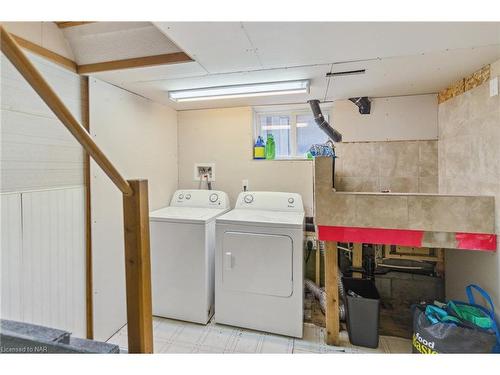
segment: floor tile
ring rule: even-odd
[[[340,332],[340,346],[327,346],[325,341],[326,329],[310,323],[304,323],[304,335],[302,339],[293,338],[217,324],[212,321],[205,325],[197,324],[162,318],[154,317],[153,322],[154,352],[159,353],[296,353],[304,354],[383,353],[411,353],[411,341],[406,339],[386,336],[380,336],[379,347],[375,349],[361,347],[350,344],[346,330]],[[128,346],[127,333],[126,325],[107,341],[117,345],[125,352]]]
[[[208,347],[216,348],[222,352],[229,350],[230,345],[234,340],[239,330],[233,328],[229,328],[224,326],[220,326],[213,324],[210,328],[207,334],[201,342],[201,345]]]
[[[259,353],[292,353],[293,349],[293,339],[281,336],[271,335],[265,335],[261,344]]]
[[[187,344],[200,344],[201,342],[208,333],[210,329],[206,326],[195,324],[184,324],[175,334],[171,340],[178,343]]]
[[[177,343],[171,343],[167,345],[165,345],[162,349],[161,353],[174,353],[183,354],[191,353],[195,352],[195,347],[196,346],[192,345]]]
[[[167,320],[162,321],[158,321],[156,325],[153,328],[153,337],[168,341],[172,340],[175,335],[180,332],[184,328],[183,324],[175,321]]]
[[[260,345],[264,335],[260,333],[255,332],[245,331],[239,330],[234,337],[232,343],[229,348],[230,352],[237,353],[257,353],[260,348]]]

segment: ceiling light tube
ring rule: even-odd
[[[249,84],[226,86],[210,87],[195,89],[169,91],[169,98],[174,101],[179,102],[209,100],[238,98],[277,95],[305,93],[309,93],[309,80],[299,80],[295,81],[270,82],[264,83]]]

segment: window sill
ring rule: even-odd
[[[300,157],[296,157],[298,158],[289,157],[291,158],[285,158],[267,159],[251,159],[252,161],[261,162],[265,162],[284,161],[312,161],[315,159],[311,159]]]

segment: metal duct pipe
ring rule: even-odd
[[[360,114],[370,114],[371,108],[371,102],[368,97],[358,97],[354,98],[349,98],[349,100],[355,104],[358,108]]]
[[[305,289],[310,291],[313,295],[319,302],[322,312],[325,313],[326,307],[326,292],[310,279],[305,279],[304,282]],[[341,299],[339,302],[339,318],[341,321],[345,321],[345,305]],[[344,293],[343,290],[339,291],[339,295],[343,298]]]
[[[335,142],[342,142],[342,134],[337,131],[331,127],[329,123],[325,119],[319,105],[319,100],[309,100],[308,103],[309,103],[314,116],[314,119],[316,123],[331,140]]]

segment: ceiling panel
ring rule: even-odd
[[[181,48],[206,69],[210,73],[232,72],[236,71],[260,69],[262,66],[252,44],[250,42],[241,23],[237,22],[156,22],[155,25],[161,30]]]
[[[83,25],[77,27],[67,28],[63,30],[65,36],[71,45],[76,61],[79,65],[138,57],[172,53],[181,51],[177,45],[168,38],[152,24],[148,22],[97,22]]]
[[[327,83],[325,75],[330,69],[330,64],[317,66],[264,70],[259,71],[209,75],[143,82],[134,82],[124,83],[123,87],[156,101],[164,103],[180,110],[186,109],[213,108],[231,106],[264,105],[294,103],[303,103],[310,99],[324,99]],[[364,62],[334,64],[334,71],[366,69],[366,74],[331,78],[327,99],[332,100],[343,99],[356,96],[374,96],[378,97],[417,94],[435,93],[446,87],[452,82],[473,72],[488,63],[500,59],[500,45],[494,46],[428,53],[423,55],[382,59]],[[249,83],[299,79],[311,79],[310,94],[289,95],[180,103],[174,103],[168,99],[168,90]]]
[[[151,81],[155,81],[184,78],[188,77],[205,75],[206,71],[196,62],[188,62],[184,63],[172,64],[148,67],[126,69],[102,72],[91,74],[95,77],[114,84],[118,84],[129,82],[142,82],[146,83]]]
[[[270,22],[242,23],[245,30],[255,48],[263,66],[267,68],[319,63],[338,62],[387,57],[416,55],[450,49],[457,49],[500,44],[500,23],[460,22],[433,23],[371,22],[309,22],[305,23],[293,22],[282,23]]]

